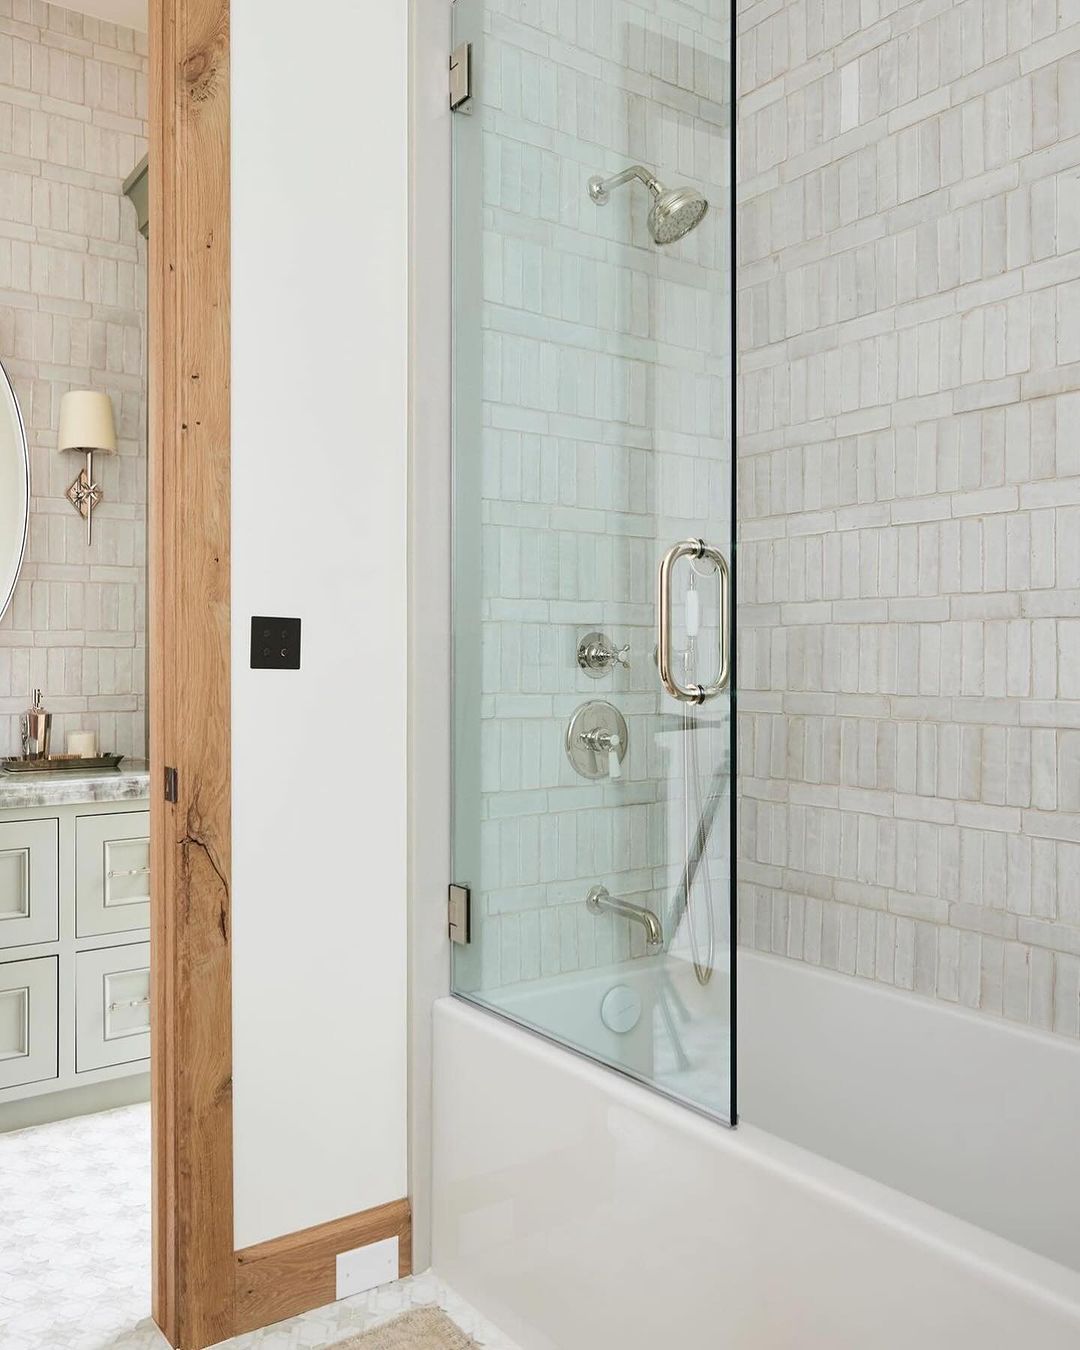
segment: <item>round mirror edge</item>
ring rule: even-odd
[[[5,387],[13,407],[22,450],[23,481],[25,486],[25,505],[23,515],[22,535],[17,557],[6,594],[0,589],[0,619],[6,614],[12,602],[25,560],[28,542],[31,499],[31,465],[27,433],[20,403],[4,363],[0,359],[0,375],[2,379],[0,386],[0,397]],[[5,582],[0,578],[1,589]]]

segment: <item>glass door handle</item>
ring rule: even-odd
[[[730,680],[730,572],[727,561],[720,551],[699,539],[688,539],[675,544],[665,554],[660,564],[658,582],[658,635],[657,654],[660,679],[666,691],[674,698],[683,702],[701,704],[725,691]],[[673,611],[672,582],[675,564],[682,558],[712,561],[719,575],[720,601],[719,639],[719,666],[715,681],[707,686],[697,685],[683,686],[673,674],[672,645]]]

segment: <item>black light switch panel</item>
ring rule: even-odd
[[[300,618],[264,617],[254,616],[251,622],[251,669],[270,669],[299,670],[301,663],[301,622]]]

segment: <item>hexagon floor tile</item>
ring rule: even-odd
[[[167,1343],[150,1319],[150,1161],[149,1106],[143,1104],[0,1135],[0,1350],[168,1350]],[[415,1306],[438,1304],[487,1350],[516,1350],[513,1345],[433,1274],[427,1273],[356,1296],[222,1344],[223,1350],[322,1350]]]

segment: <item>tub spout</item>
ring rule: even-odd
[[[617,914],[641,925],[645,929],[647,948],[651,953],[663,947],[663,932],[661,920],[654,911],[624,899],[612,896],[605,886],[598,885],[591,888],[586,898],[586,906],[589,912],[595,914],[606,912]]]

